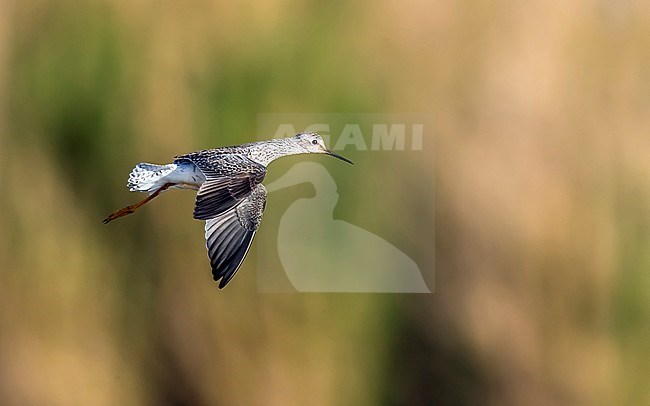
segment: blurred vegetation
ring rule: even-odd
[[[33,0],[0,2],[0,403],[5,404],[609,404],[650,404],[650,344],[650,137],[650,36],[650,5],[646,2],[397,2],[228,2],[201,0],[191,2]],[[419,265],[436,274],[434,295],[328,294],[257,294],[253,253],[234,282],[220,292],[212,282],[205,257],[202,224],[191,219],[193,199],[189,193],[171,192],[138,214],[109,227],[101,225],[103,215],[136,199],[123,187],[129,170],[138,161],[167,162],[174,154],[256,140],[256,114],[273,112],[378,113],[430,113],[435,117],[436,157],[424,153],[408,163],[393,154],[350,152],[356,170],[331,166],[345,200],[336,215],[402,243],[411,254],[432,259]],[[393,222],[377,204],[378,195],[394,217]],[[435,215],[435,247],[427,237]]]

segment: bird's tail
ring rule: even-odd
[[[175,164],[159,165],[147,163],[138,163],[130,174],[127,185],[130,191],[147,192],[152,193],[163,185],[166,182],[162,179],[177,168]]]

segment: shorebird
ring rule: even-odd
[[[130,191],[150,193],[148,197],[139,202],[116,211],[103,220],[105,224],[123,216],[131,214],[165,191],[172,188],[198,190],[193,217],[205,221],[205,238],[214,280],[219,282],[219,289],[224,288],[233,277],[242,264],[261,221],[266,204],[266,190],[262,182],[265,177],[268,165],[273,161],[284,156],[313,153],[330,155],[351,164],[350,160],[328,149],[319,133],[297,133],[292,137],[250,143],[234,146],[203,150],[175,157],[172,163],[164,165],[140,163],[131,172],[127,185]]]

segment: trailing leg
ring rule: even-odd
[[[145,204],[147,203],[157,196],[162,192],[168,188],[174,185],[173,183],[166,183],[146,198],[138,203],[125,207],[116,211],[111,214],[105,219],[103,221],[104,225],[116,219],[133,213]]]

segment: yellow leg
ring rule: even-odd
[[[106,219],[103,220],[103,223],[106,224],[116,219],[133,213],[145,204],[150,201],[161,193],[161,192],[174,185],[173,183],[167,183],[158,189],[153,193],[143,200],[133,205],[128,206],[118,210],[109,215]]]

